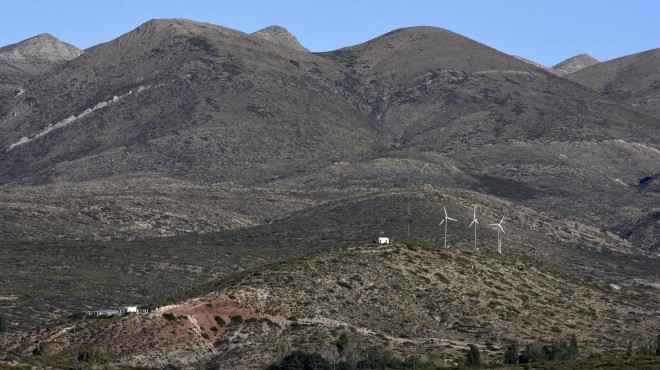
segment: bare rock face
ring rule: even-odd
[[[573,73],[590,66],[599,63],[599,61],[587,54],[581,54],[565,60],[556,65],[552,67],[557,73],[558,75],[563,76]]]
[[[285,28],[277,25],[273,25],[252,33],[252,35],[259,37],[277,44],[297,50],[302,51],[308,51],[298,40],[298,39]]]

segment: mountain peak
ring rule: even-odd
[[[17,43],[0,48],[0,60],[5,60],[11,62],[58,62],[70,60],[82,54],[82,51],[74,46],[61,41],[55,37],[48,33],[43,33]]]
[[[297,50],[302,51],[308,51],[299,41],[298,39],[285,28],[281,26],[275,25],[270,26],[250,34],[277,44]]]
[[[560,75],[566,75],[580,70],[600,62],[588,54],[584,53],[579,55],[569,58],[563,61],[552,67]]]

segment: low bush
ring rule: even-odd
[[[237,315],[235,316],[230,316],[230,321],[231,325],[238,325],[242,324],[244,320],[243,319],[241,315]]]
[[[87,349],[80,351],[77,358],[79,362],[82,362],[96,364],[104,364],[110,361],[106,356],[99,352],[91,349]]]

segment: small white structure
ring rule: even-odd
[[[383,245],[389,245],[390,243],[390,238],[386,237],[379,237],[378,240],[378,244]]]
[[[120,309],[120,313],[122,314],[135,313],[139,312],[136,306],[128,306]]]

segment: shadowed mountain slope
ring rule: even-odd
[[[657,73],[660,68],[660,49],[651,50],[599,63],[566,76],[567,78],[590,88],[626,105],[640,109],[660,118],[660,78]]]
[[[2,182],[17,181],[35,183],[97,179],[115,175],[157,173],[209,182],[234,181],[253,183],[311,166],[324,166],[335,160],[354,159],[377,149],[376,136],[367,119],[353,110],[327,86],[332,83],[317,74],[322,70],[332,77],[334,64],[313,55],[290,49],[222,27],[188,21],[152,21],[113,41],[90,49],[65,69],[60,69],[28,86],[25,95],[0,103],[3,119],[1,126],[5,134],[0,141],[3,167]]]

